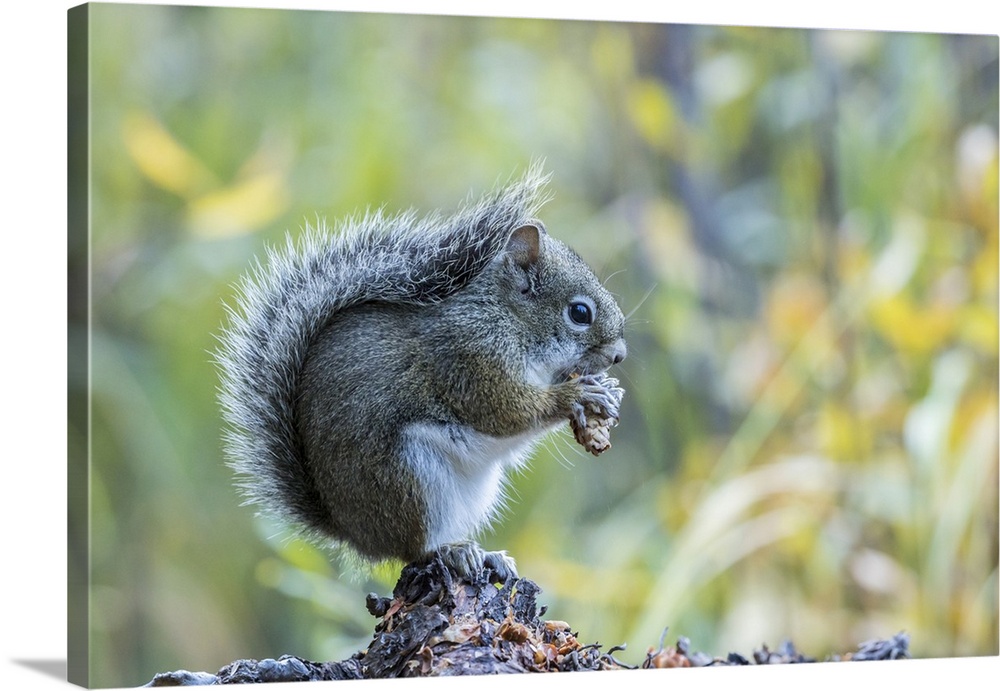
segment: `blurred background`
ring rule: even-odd
[[[907,631],[915,657],[996,655],[998,623],[998,41],[996,37],[95,4],[90,6],[91,264],[90,673],[96,686],[134,686],[172,668],[214,671],[236,658],[290,655],[337,661],[366,646],[376,621],[364,610],[365,593],[389,594],[398,572],[357,573],[242,506],[222,457],[212,351],[237,279],[264,249],[321,217],[333,221],[365,208],[447,210],[544,158],[554,197],[541,214],[550,232],[578,249],[629,313],[629,357],[617,371],[628,393],[612,451],[596,459],[583,454],[567,432],[552,438],[513,484],[511,508],[483,545],[512,552],[523,575],[539,583],[548,618],[568,620],[584,642],[629,646],[618,658],[637,665],[669,626],[666,643],[687,635],[696,649],[720,656],[790,639],[808,656],[847,652],[864,640]],[[87,323],[70,324],[70,339],[86,337]],[[71,397],[88,394],[82,381],[71,383]],[[70,427],[70,441],[86,439],[86,429]]]

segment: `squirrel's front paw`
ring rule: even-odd
[[[492,570],[501,582],[518,577],[515,562],[505,551],[495,551],[491,552],[484,550],[473,541],[441,545],[436,551],[446,566],[452,569],[461,577],[470,581],[476,581],[485,569]]]
[[[596,456],[610,448],[610,428],[618,424],[620,407],[624,392],[617,379],[601,374],[597,375],[585,375],[578,378],[577,383],[582,389],[581,394],[572,407],[570,422],[577,442]]]

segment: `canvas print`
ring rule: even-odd
[[[846,665],[860,660],[997,656],[998,652],[998,36],[94,3],[69,11],[70,196],[69,271],[69,680],[94,689],[163,684],[642,669],[805,662]]]

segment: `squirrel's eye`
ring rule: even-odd
[[[590,325],[593,320],[593,315],[590,306],[582,302],[574,302],[569,305],[569,316],[571,321],[575,324],[583,326]]]

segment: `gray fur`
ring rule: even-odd
[[[312,346],[334,318],[348,308],[368,303],[427,305],[439,303],[474,280],[503,250],[511,232],[532,218],[544,201],[542,192],[547,179],[536,165],[521,179],[506,184],[477,203],[468,205],[453,216],[419,218],[412,212],[390,217],[379,211],[343,222],[334,233],[322,226],[308,231],[297,245],[290,237],[283,248],[268,251],[266,263],[258,262],[242,280],[216,355],[221,374],[219,398],[228,429],[224,437],[228,463],[239,475],[239,483],[249,503],[255,503],[269,513],[299,525],[315,538],[337,534],[304,455],[304,442],[295,421],[303,368]]]

